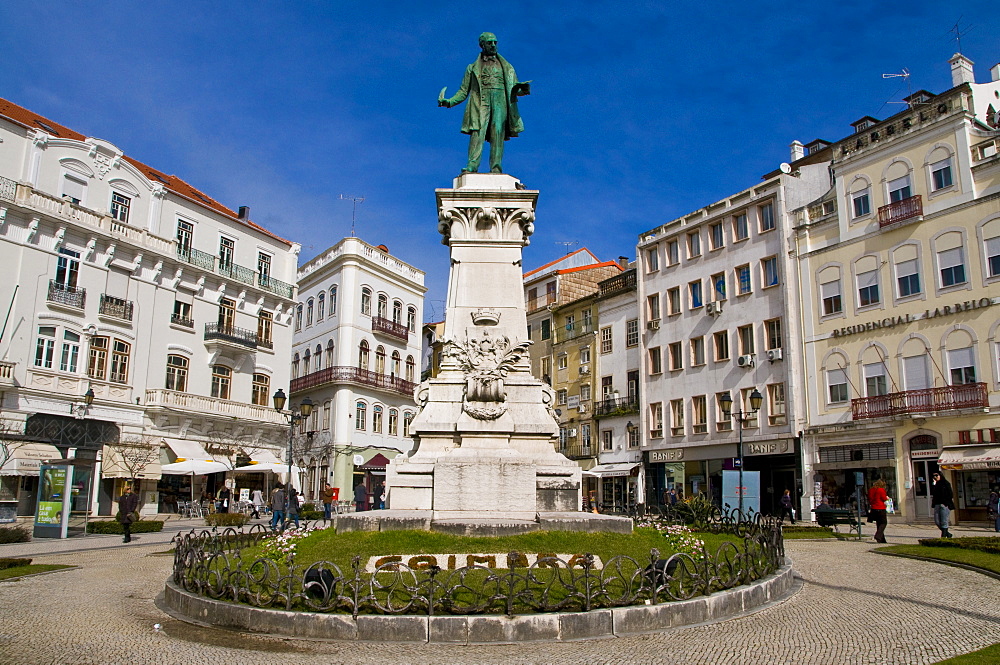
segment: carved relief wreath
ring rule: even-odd
[[[495,337],[491,336],[488,331],[484,331],[479,339],[467,339],[463,344],[451,340],[445,344],[446,353],[455,359],[465,375],[466,383],[462,410],[478,420],[495,420],[507,411],[506,396],[504,378],[526,354],[530,340],[514,346],[507,336]]]

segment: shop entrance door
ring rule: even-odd
[[[933,514],[931,507],[930,480],[932,475],[939,470],[937,460],[912,460],[915,503],[915,519],[931,519]]]

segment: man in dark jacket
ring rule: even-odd
[[[949,525],[950,512],[954,509],[953,496],[953,491],[951,485],[942,475],[940,471],[936,471],[932,475],[933,484],[931,489],[932,501],[932,507],[936,526],[940,529],[942,538],[952,538],[953,536],[948,529]]]
[[[367,502],[367,489],[362,481],[359,481],[354,490],[354,498],[357,512],[365,511]]]
[[[133,492],[132,486],[127,486],[124,493],[118,500],[119,506],[118,521],[122,524],[124,532],[124,537],[123,542],[128,543],[132,540],[131,535],[131,525],[135,520],[135,513],[138,509],[139,505],[139,496]]]

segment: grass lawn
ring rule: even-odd
[[[68,565],[42,564],[32,564],[24,566],[18,566],[0,570],[0,580],[9,579],[37,573],[70,568],[75,567]]]
[[[934,665],[994,665],[1000,661],[1000,643],[994,645],[978,651],[939,661]]]
[[[783,536],[785,540],[798,539],[818,539],[822,538],[831,539],[836,539],[837,535],[829,527],[788,525],[782,528]]]
[[[991,553],[973,550],[948,547],[936,547],[917,545],[890,545],[892,546],[877,548],[876,552],[905,554],[917,556],[944,561],[961,563],[978,567],[996,573],[1000,574],[1000,555]],[[990,662],[999,662],[995,660]]]

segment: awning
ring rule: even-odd
[[[143,451],[131,452],[128,447],[122,444],[111,446],[105,446],[103,450],[102,477],[109,478],[123,478],[160,479],[162,474],[159,456],[159,446],[157,446],[152,456],[146,456]]]
[[[281,463],[281,461],[270,449],[261,449],[249,453],[249,456],[253,464],[266,464]]]
[[[955,470],[1000,469],[1000,446],[965,445],[944,447],[938,462],[942,469]]]
[[[161,466],[161,473],[168,475],[205,475],[215,473],[228,471],[229,467],[224,464],[208,459],[203,460],[187,460]]]
[[[233,472],[242,473],[288,473],[288,465],[286,462],[277,461],[270,463],[250,464],[232,469]],[[294,465],[291,467],[293,476],[302,473],[302,469]]]
[[[608,463],[606,464],[600,464],[588,470],[582,472],[583,475],[597,477],[601,478],[629,476],[634,469],[639,466],[639,463]]]
[[[40,467],[44,460],[63,458],[61,454],[53,445],[33,442],[18,444],[9,444],[12,449],[10,457],[0,469],[0,475],[9,476],[30,476],[37,475],[40,471]]]
[[[175,454],[177,463],[187,460],[209,460],[213,457],[207,453],[201,443],[196,441],[172,439],[163,439],[163,441],[171,450]]]
[[[385,456],[380,453],[374,456],[363,464],[356,467],[360,470],[375,471],[379,470],[384,471],[389,461]]]

